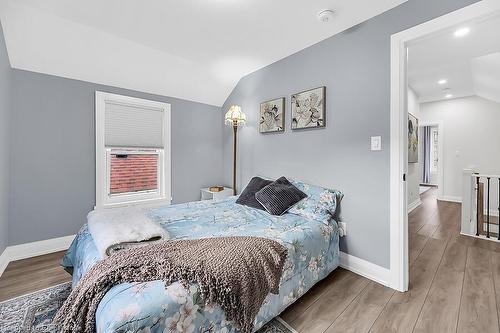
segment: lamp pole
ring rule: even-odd
[[[225,124],[232,125],[233,129],[233,195],[236,195],[237,191],[236,190],[236,174],[237,160],[236,162],[237,154],[237,130],[239,125],[243,125],[246,120],[246,115],[241,111],[241,107],[237,105],[232,105],[226,113],[225,116]]]
[[[238,124],[237,120],[233,120],[233,168],[233,195],[236,195],[236,165],[237,147],[237,134]]]

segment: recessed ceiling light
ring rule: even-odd
[[[448,99],[453,97],[453,94],[447,94],[445,97]]]
[[[454,36],[458,38],[463,37],[469,34],[470,32],[470,28],[468,27],[464,27],[455,31]]]
[[[321,10],[321,11],[317,13],[317,17],[321,22],[328,23],[332,21],[334,17],[335,12],[334,11],[329,9],[324,9],[326,10]]]
[[[446,79],[442,79],[438,81],[439,86],[440,85],[443,85],[447,83],[448,81]]]

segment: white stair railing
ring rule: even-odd
[[[484,237],[488,239],[493,239],[492,231],[496,233],[495,239],[500,241],[499,223],[492,224],[492,219],[493,215],[500,216],[500,175],[486,174],[481,174],[469,169],[465,169],[463,173],[462,212],[461,233],[467,235],[480,237]],[[483,200],[480,200],[480,182],[484,183]],[[497,203],[492,203],[491,199],[496,192],[497,196]],[[486,229],[485,233],[481,234],[480,230]],[[486,219],[482,218],[484,213]],[[494,213],[495,211],[499,214]]]

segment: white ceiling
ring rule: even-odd
[[[494,17],[486,20],[466,23],[414,43],[409,48],[408,77],[409,84],[414,90],[422,103],[443,100],[448,92],[442,91],[447,88],[454,98],[477,95],[500,103],[500,17]],[[471,33],[461,38],[454,37],[454,33],[458,28],[469,27]],[[437,84],[440,79],[448,79],[447,84],[442,85]]]
[[[500,52],[473,59],[471,63],[473,76],[472,77],[476,93],[476,94],[499,103],[500,103]]]
[[[93,0],[79,1],[57,0],[0,0],[0,18],[4,31],[10,60],[13,67],[33,71],[89,81],[218,105],[222,104],[241,77],[364,21],[402,3],[407,0],[318,0],[314,1],[302,0],[157,0],[144,1],[124,0]],[[316,12],[329,7],[337,12],[332,23],[325,24],[316,20]]]

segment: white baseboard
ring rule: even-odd
[[[2,275],[10,261],[7,255],[7,247],[2,253],[0,256],[0,276]]]
[[[419,197],[418,199],[408,205],[408,213],[412,212],[415,209],[420,206],[422,202],[421,201]]]
[[[75,237],[75,235],[68,236],[34,242],[21,244],[7,247],[0,256],[0,276],[2,275],[9,262],[43,255],[60,251],[67,250]]]
[[[369,279],[388,287],[391,287],[390,282],[390,270],[372,263],[365,260],[345,253],[340,250],[340,267],[341,267]]]
[[[438,197],[439,202],[440,201],[444,201],[458,203],[462,203],[462,198],[457,196],[440,196],[442,197]]]

